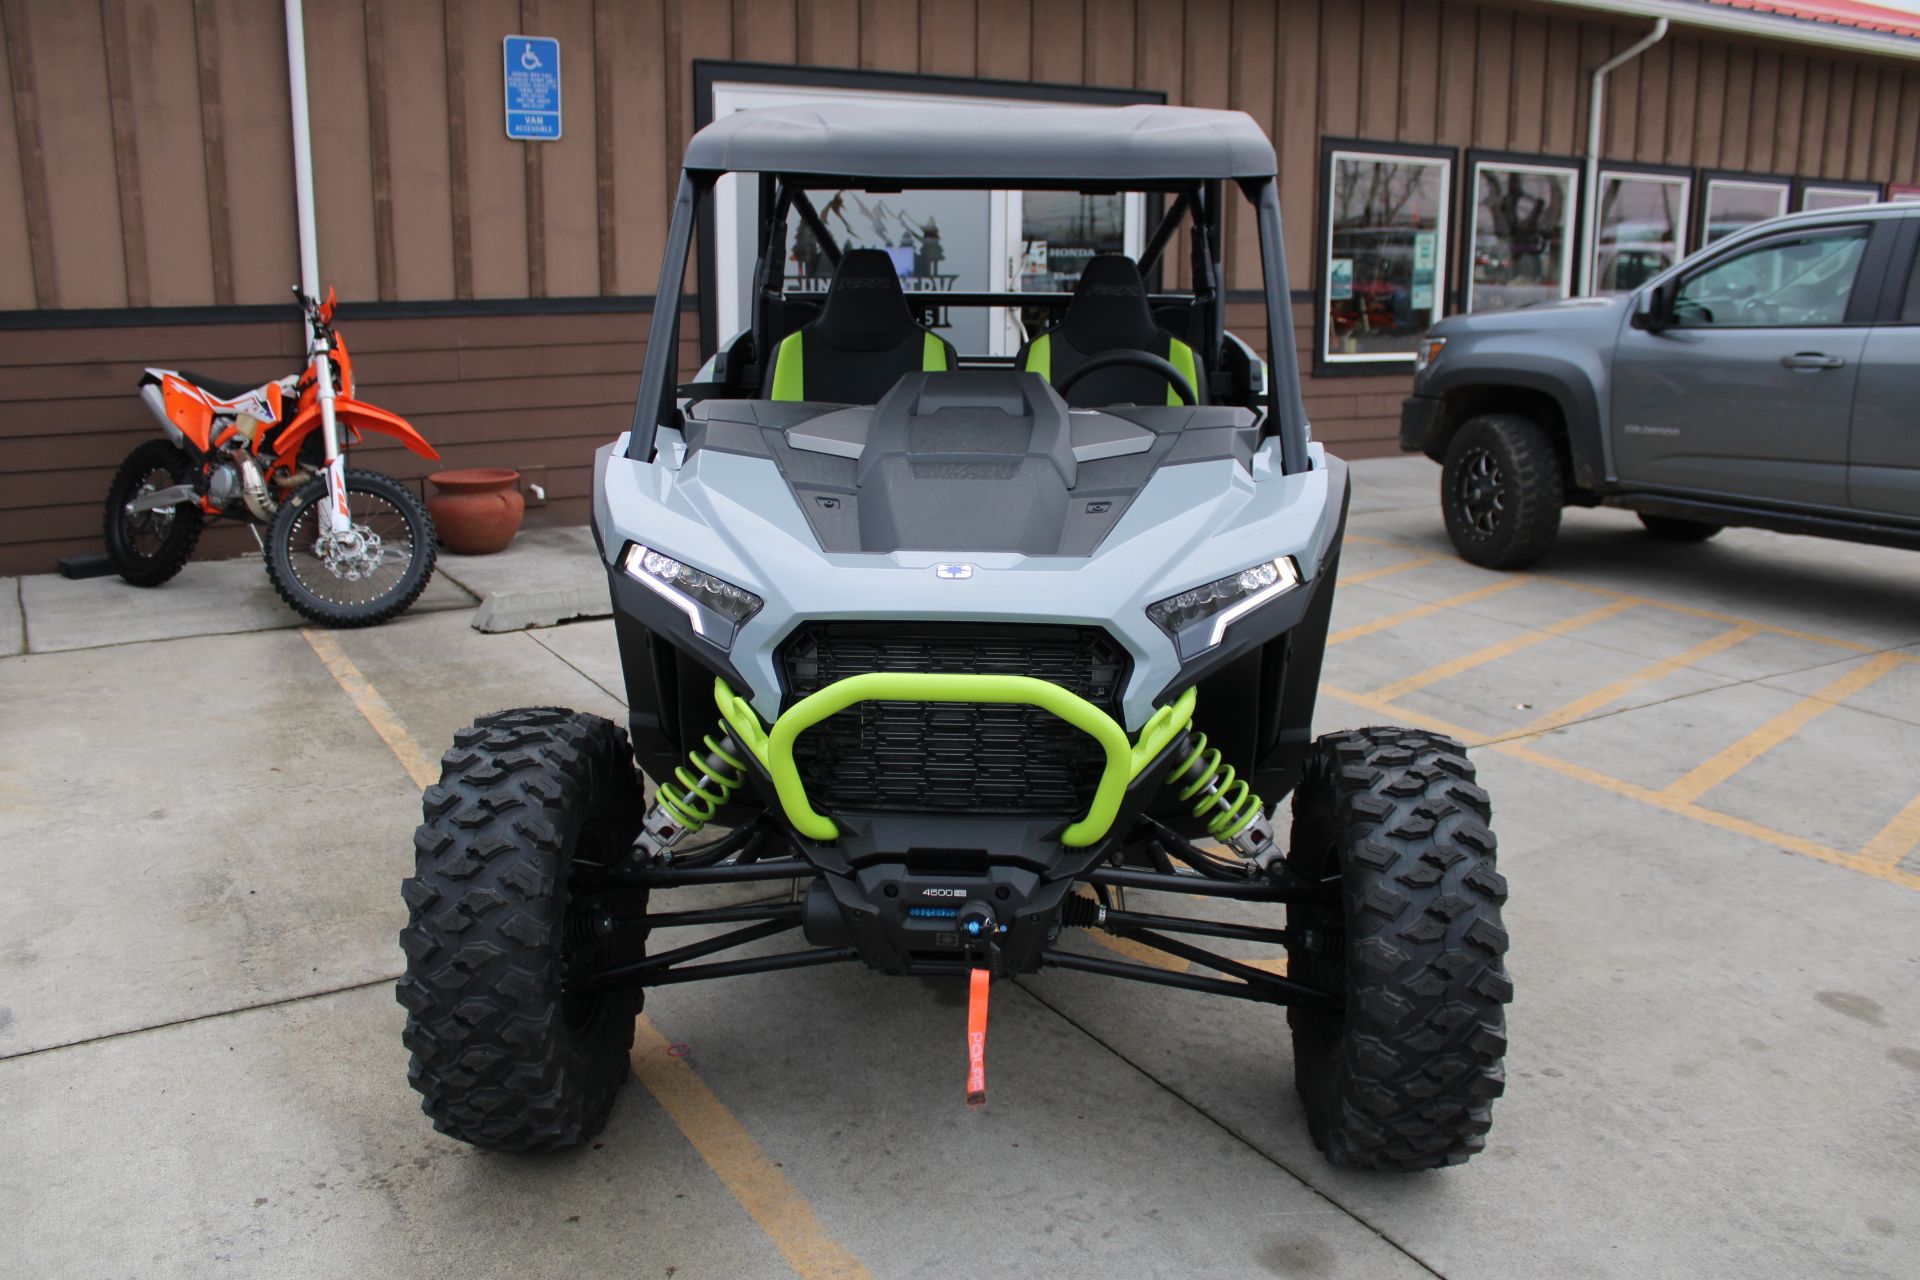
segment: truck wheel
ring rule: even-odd
[[[1687,543],[1703,542],[1715,536],[1724,526],[1686,519],[1642,513],[1638,517],[1648,533],[1664,541]]]
[[[442,761],[442,779],[423,794],[424,823],[415,830],[416,874],[402,885],[409,921],[399,938],[408,960],[396,996],[408,1012],[403,1040],[412,1053],[409,1077],[437,1131],[480,1147],[517,1153],[576,1146],[601,1130],[625,1080],[641,993],[571,994],[562,989],[567,976],[641,959],[644,932],[609,928],[610,919],[644,914],[646,890],[613,888],[596,874],[624,860],[639,829],[643,801],[625,732],[603,718],[550,707],[497,712],[460,731]]]
[[[1338,906],[1290,906],[1289,927],[1307,935],[1289,950],[1289,973],[1314,986],[1342,994],[1340,1011],[1291,1008],[1296,1080],[1314,1142],[1337,1167],[1413,1171],[1462,1163],[1485,1146],[1493,1100],[1504,1091],[1505,1006],[1513,993],[1502,959],[1509,943],[1500,919],[1507,886],[1496,868],[1489,801],[1459,743],[1440,735],[1399,728],[1375,727],[1323,736],[1313,746],[1295,800],[1289,866],[1310,882],[1339,882]]]
[[[1564,494],[1561,460],[1547,432],[1528,418],[1493,413],[1469,419],[1454,434],[1446,450],[1442,475],[1442,505],[1448,535],[1461,556],[1474,564],[1497,569],[1522,568],[1539,560],[1551,547],[1558,533]]]

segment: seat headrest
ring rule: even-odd
[[[1123,254],[1099,254],[1090,259],[1083,270],[1060,326],[1065,339],[1076,349],[1089,355],[1113,349],[1156,350],[1162,333],[1154,321],[1144,282],[1135,261]]]
[[[916,327],[892,260],[885,252],[875,249],[853,249],[845,251],[826,293],[820,318],[810,326],[829,346],[845,351],[874,351],[895,349]]]

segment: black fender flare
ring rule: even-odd
[[[1563,420],[1573,486],[1591,492],[1601,492],[1610,473],[1603,418],[1592,376],[1570,361],[1542,356],[1507,352],[1497,365],[1477,366],[1470,364],[1433,370],[1419,394],[1451,400],[1469,393],[1496,392],[1502,388],[1515,388],[1546,395],[1558,405]],[[1432,443],[1443,450],[1444,439]]]

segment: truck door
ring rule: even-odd
[[[1630,488],[1675,489],[1738,500],[1844,509],[1847,504],[1848,438],[1853,396],[1872,313],[1859,314],[1855,287],[1870,236],[1866,224],[1808,226],[1733,247],[1677,277],[1661,327],[1623,329],[1612,371],[1610,427],[1618,475]]]
[[[1896,263],[1912,256],[1914,265],[1904,274],[1904,296],[1898,274],[1890,283],[1881,323],[1868,332],[1856,392],[1850,453],[1849,486],[1852,505],[1863,513],[1920,520],[1920,250],[1920,218],[1908,218],[1905,222]]]

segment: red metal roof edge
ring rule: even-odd
[[[1801,0],[1797,3],[1787,3],[1782,0],[1703,0],[1711,5],[1773,15],[1796,21],[1833,25],[1920,40],[1920,16],[1856,0]]]

